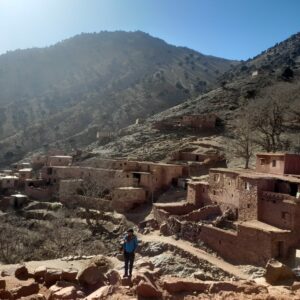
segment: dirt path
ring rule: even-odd
[[[181,240],[176,240],[171,237],[160,236],[154,233],[147,235],[139,235],[139,240],[146,242],[160,242],[168,244],[174,245],[184,251],[188,252],[197,257],[206,261],[228,273],[233,275],[241,279],[249,279],[249,275],[246,274],[240,269],[236,266],[217,258],[210,254],[204,251],[193,246],[190,242]]]

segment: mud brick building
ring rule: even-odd
[[[192,241],[201,240],[226,259],[239,264],[249,264],[264,265],[271,258],[276,258],[283,261],[291,263],[295,257],[295,251],[300,248],[300,181],[298,168],[300,161],[300,155],[266,153],[268,154],[258,154],[256,170],[230,169],[219,168],[210,170],[208,182],[196,181],[189,183],[187,201],[183,203],[171,204],[155,204],[154,213],[164,232],[168,234],[177,234]],[[216,206],[219,210],[219,216],[217,213]]]

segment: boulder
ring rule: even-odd
[[[85,298],[85,300],[96,300],[107,299],[108,296],[114,293],[114,287],[110,285],[107,286],[104,286],[98,289],[94,292]]]
[[[65,299],[81,299],[85,297],[84,293],[83,293],[78,285],[70,283],[70,282],[63,281],[59,281],[54,285],[52,285],[49,289],[50,295],[48,299],[48,300]]]
[[[163,288],[166,290],[170,293],[187,292],[191,293],[196,292],[200,292],[204,293],[205,292],[209,289],[210,285],[210,283],[205,282],[194,279],[189,279],[179,278],[169,277],[171,278],[166,278],[163,282]]]
[[[107,278],[110,285],[119,285],[121,282],[121,277],[118,271],[114,270],[110,270],[106,275]]]
[[[91,259],[91,260],[86,267],[83,268],[79,273],[77,277],[78,280],[80,284],[87,286],[92,286],[98,284],[96,285],[102,286],[105,284],[106,278],[104,274],[110,269],[111,265],[111,263],[106,257],[102,256],[98,256]]]
[[[37,294],[39,291],[39,287],[38,283],[30,281],[29,281],[11,290],[10,291],[15,299],[32,295]]]
[[[0,279],[0,290],[5,290],[6,287],[6,283],[5,279]]]
[[[62,271],[61,280],[66,281],[72,282],[76,281],[77,273],[78,275],[78,270],[73,268],[69,268],[67,269],[63,269]]]
[[[33,276],[36,281],[40,282],[42,278],[42,283],[45,277],[46,271],[47,273],[47,268],[45,266],[41,266],[37,268],[34,271]]]
[[[18,265],[15,270],[14,274],[17,279],[22,280],[27,280],[29,275],[28,270],[25,265]]]
[[[162,293],[159,291],[157,287],[148,280],[149,281],[140,281],[136,288],[136,292],[138,296],[143,297],[147,297],[151,298],[151,297],[156,299],[160,297],[161,297]]]
[[[293,272],[289,267],[282,263],[274,259],[270,259],[267,264],[266,267],[265,275],[264,275],[267,282],[273,285],[280,283],[282,281],[288,280],[292,280],[295,278],[295,274]]]
[[[45,274],[44,280],[46,285],[49,286],[54,284],[58,281],[61,280],[62,271],[61,269],[51,268],[47,268]]]
[[[11,300],[15,299],[14,298],[10,291],[4,290],[0,290],[0,299]]]
[[[65,287],[58,290],[54,292],[50,295],[49,300],[66,299],[77,299],[77,289],[73,286],[68,286],[70,287]]]

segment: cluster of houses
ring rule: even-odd
[[[194,180],[188,183],[187,202],[165,204],[161,203],[154,204],[154,211],[156,219],[160,223],[161,232],[167,235],[176,234],[183,238],[194,242],[202,241],[226,259],[239,264],[265,265],[270,258],[274,258],[291,263],[295,258],[296,249],[300,249],[300,155],[281,153],[262,153],[257,155],[256,170],[219,168],[210,170],[208,182]]]
[[[11,169],[0,171],[0,209],[11,208],[22,208],[29,200],[48,201],[57,200],[70,207],[82,206],[98,209],[112,209],[124,214],[141,203],[153,203],[154,216],[160,227],[161,233],[165,235],[175,235],[193,242],[202,241],[226,259],[239,264],[264,265],[271,257],[284,261],[294,260],[296,251],[300,246],[300,155],[284,153],[263,153],[257,154],[256,168],[252,170],[226,168],[226,165],[217,169],[211,167],[225,160],[215,153],[205,155],[192,146],[173,153],[169,163],[137,161],[122,159],[98,159],[96,168],[74,164],[72,155],[39,155],[34,157],[30,163],[21,163],[13,165]],[[192,128],[215,128],[218,117],[212,115],[205,116],[186,116],[172,121],[168,126],[186,126]],[[168,190],[172,185],[187,189],[187,201],[168,203],[154,203],[161,193]],[[209,172],[208,180],[204,181],[202,177],[191,177],[194,171],[200,175],[202,169]]]

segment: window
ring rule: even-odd
[[[251,206],[248,202],[247,207],[248,208],[252,207]]]
[[[218,181],[219,179],[219,174],[214,174],[214,181]]]
[[[287,220],[289,215],[289,213],[287,212],[282,212],[281,215],[282,219]]]
[[[216,195],[216,191],[214,189],[213,191],[213,195]]]
[[[272,160],[272,167],[276,167],[276,160]]]
[[[262,158],[260,160],[260,165],[264,165],[265,164],[265,160],[266,159]]]
[[[204,193],[205,192],[205,188],[203,186],[202,192]]]
[[[250,183],[248,182],[244,182],[244,186],[245,190],[250,190]]]

